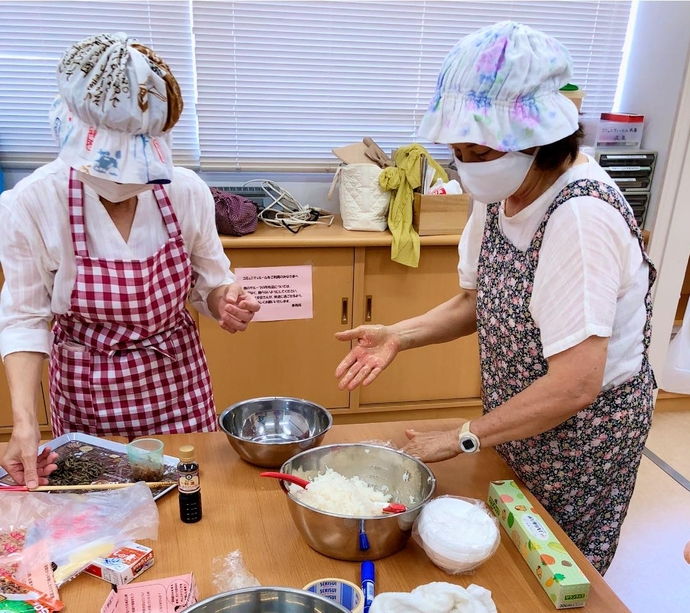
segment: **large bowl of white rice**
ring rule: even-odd
[[[337,559],[351,561],[374,560],[388,556],[404,548],[411,534],[412,526],[423,507],[433,496],[436,484],[435,478],[429,467],[416,458],[397,450],[373,444],[354,443],[324,446],[301,452],[282,465],[281,472],[296,475],[312,481],[307,490],[281,482],[292,518],[298,530],[309,546],[326,556]],[[404,513],[384,514],[383,509],[388,503],[402,503],[408,508]]]

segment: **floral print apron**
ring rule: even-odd
[[[164,188],[159,184],[152,190],[170,237],[157,253],[143,260],[118,260],[90,257],[87,246],[82,185],[72,168],[69,183],[69,216],[77,267],[77,274],[68,312],[57,316],[49,369],[52,429],[55,437],[71,431],[99,436],[118,435],[133,438],[144,435],[217,430],[217,421],[209,373],[196,325],[186,308],[186,300],[193,281],[192,268],[178,221]]]
[[[478,264],[477,299],[477,324],[480,352],[484,414],[490,412],[522,391],[548,371],[539,331],[529,311],[535,273],[545,229],[552,214],[560,205],[574,197],[589,196],[603,200],[618,210],[639,242],[643,257],[649,267],[649,288],[645,300],[647,316],[644,328],[644,353],[640,372],[620,385],[600,393],[593,404],[558,426],[537,436],[500,445],[496,449],[600,573],[604,573],[610,564],[618,543],[621,526],[627,512],[644,446],[651,424],[655,380],[647,357],[651,334],[651,288],[657,273],[644,248],[642,235],[625,201],[615,189],[599,181],[579,180],[566,186],[558,195],[547,211],[526,252],[521,251],[505,238],[499,227],[499,203],[489,204]]]

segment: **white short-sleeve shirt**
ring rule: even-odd
[[[609,337],[603,389],[613,388],[638,373],[642,364],[643,332],[646,316],[644,298],[648,289],[648,265],[643,259],[638,241],[619,212],[606,202],[592,197],[578,197],[567,201],[554,212],[546,227],[534,280],[530,312],[540,331],[544,354],[547,358],[571,348],[592,336]],[[502,206],[499,213],[499,226],[505,237],[518,249],[526,251],[547,210],[561,189],[571,182],[580,179],[599,180],[615,187],[615,183],[591,157],[588,162],[571,167],[546,193],[514,216],[507,217]],[[462,235],[459,247],[459,277],[461,288],[476,289],[477,268],[487,209],[486,204],[475,202],[470,219]]]
[[[59,159],[38,169],[14,188],[0,195],[0,226],[3,230],[0,242],[0,260],[5,278],[0,299],[0,353],[3,358],[9,353],[21,351],[49,353],[52,341],[49,325],[54,315],[67,313],[76,276],[76,264],[69,223],[68,194],[69,167]],[[180,224],[186,248],[190,256],[195,282],[190,301],[201,313],[211,316],[205,303],[211,290],[235,280],[219,239],[215,223],[215,207],[212,195],[204,182],[191,170],[175,167],[172,182],[164,187]],[[124,240],[94,191],[85,184],[84,192],[87,244],[90,256],[111,259],[144,259],[156,253],[169,238],[152,190],[140,194],[128,241]]]

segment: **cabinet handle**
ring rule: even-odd
[[[346,325],[348,324],[348,304],[349,302],[347,297],[342,298],[341,322],[341,324]]]
[[[365,322],[371,322],[372,320],[372,296],[367,294],[366,299]]]

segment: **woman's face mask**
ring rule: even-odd
[[[509,152],[501,157],[494,160],[482,162],[462,162],[455,157],[458,172],[463,187],[474,199],[487,204],[502,201],[513,195],[523,183],[534,161],[536,153],[531,155],[520,152]]]
[[[154,185],[150,184],[121,184],[77,171],[77,175],[80,181],[92,188],[100,197],[109,202],[114,203],[119,203],[124,201],[146,191],[153,189]]]

